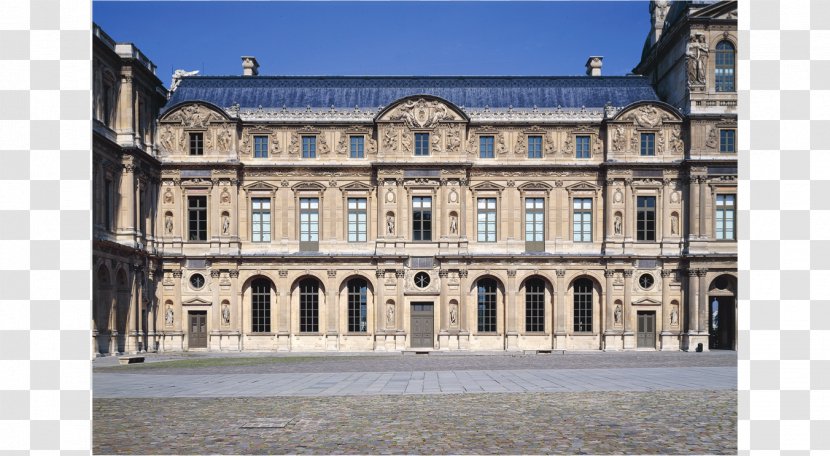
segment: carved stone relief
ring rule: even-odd
[[[389,118],[393,120],[403,120],[409,128],[431,128],[441,121],[455,120],[458,118],[442,103],[436,100],[428,101],[421,98],[416,100],[408,100],[400,106],[396,108]]]

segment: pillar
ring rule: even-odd
[[[663,179],[662,196],[663,210],[662,233],[662,238],[664,239],[668,237],[676,237],[671,232],[671,223],[670,216],[671,212],[670,207],[670,200],[671,190],[670,185],[671,181],[668,179]]]
[[[697,270],[691,268],[688,272],[689,294],[687,300],[689,322],[688,333],[698,333],[698,287],[699,283]]]
[[[636,212],[634,201],[633,190],[631,185],[632,181],[631,179],[625,179],[625,199],[624,232],[626,240],[631,240],[635,237],[634,228],[634,220]]]
[[[558,311],[556,317],[556,327],[555,334],[564,336],[567,332],[566,327],[566,308],[567,306],[565,300],[565,287],[564,278],[566,271],[565,269],[556,269],[556,291],[557,295],[556,306]]]
[[[695,238],[699,237],[700,229],[700,221],[699,217],[700,209],[700,203],[699,176],[691,176],[690,203],[690,212],[691,210],[690,219],[690,238]]]
[[[669,284],[673,270],[667,269],[663,269],[661,270],[662,304],[661,328],[663,333],[671,331],[670,322],[671,303],[670,294],[670,288]]]
[[[707,286],[706,282],[708,269],[698,269],[698,279],[699,283],[698,288],[699,301],[697,317],[698,321],[698,328],[700,332],[708,334],[709,330],[708,319],[708,309],[709,305],[707,297]]]
[[[613,284],[614,270],[604,270],[605,282],[605,296],[606,300],[605,325],[605,332],[613,332],[614,328],[613,313],[614,313]]]
[[[605,204],[604,216],[605,224],[605,231],[604,236],[606,240],[611,237],[614,233],[613,226],[614,221],[613,208],[612,206],[613,202],[613,180],[608,180],[606,185]]]
[[[708,237],[709,232],[706,221],[706,216],[708,212],[706,191],[707,187],[705,178],[700,176],[699,195],[699,232],[700,237],[704,238]]]
[[[629,269],[623,271],[624,277],[624,294],[623,311],[624,333],[627,334],[633,334],[634,330],[635,318],[632,314],[631,297],[633,270]]]

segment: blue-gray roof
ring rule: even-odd
[[[287,108],[324,107],[351,108],[357,106],[361,108],[375,108],[387,105],[406,96],[427,94],[440,97],[460,106],[471,108],[506,108],[511,106],[515,108],[564,108],[601,107],[610,102],[614,106],[624,106],[634,102],[660,100],[648,80],[640,76],[564,77],[483,76],[479,77],[451,76],[429,77],[271,76],[194,76],[184,78],[166,105],[168,107],[187,101],[206,101],[221,107],[228,107],[238,103],[241,107]]]

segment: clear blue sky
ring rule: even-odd
[[[94,1],[93,20],[118,42],[133,42],[158,66],[157,75],[167,86],[173,69],[199,70],[206,75],[241,75],[241,55],[255,55],[260,63],[260,74],[273,75],[582,75],[588,55],[604,55],[603,75],[625,75],[638,63],[643,43],[650,27],[647,2],[241,2],[110,2]]]

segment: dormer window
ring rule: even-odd
[[[190,155],[203,155],[203,143],[204,145],[203,133],[190,133],[189,136],[190,141],[189,146],[189,151]]]
[[[302,136],[302,158],[316,158],[316,136]]]
[[[254,158],[268,158],[268,136],[254,136]]]
[[[415,156],[429,156],[429,133],[415,133]]]

